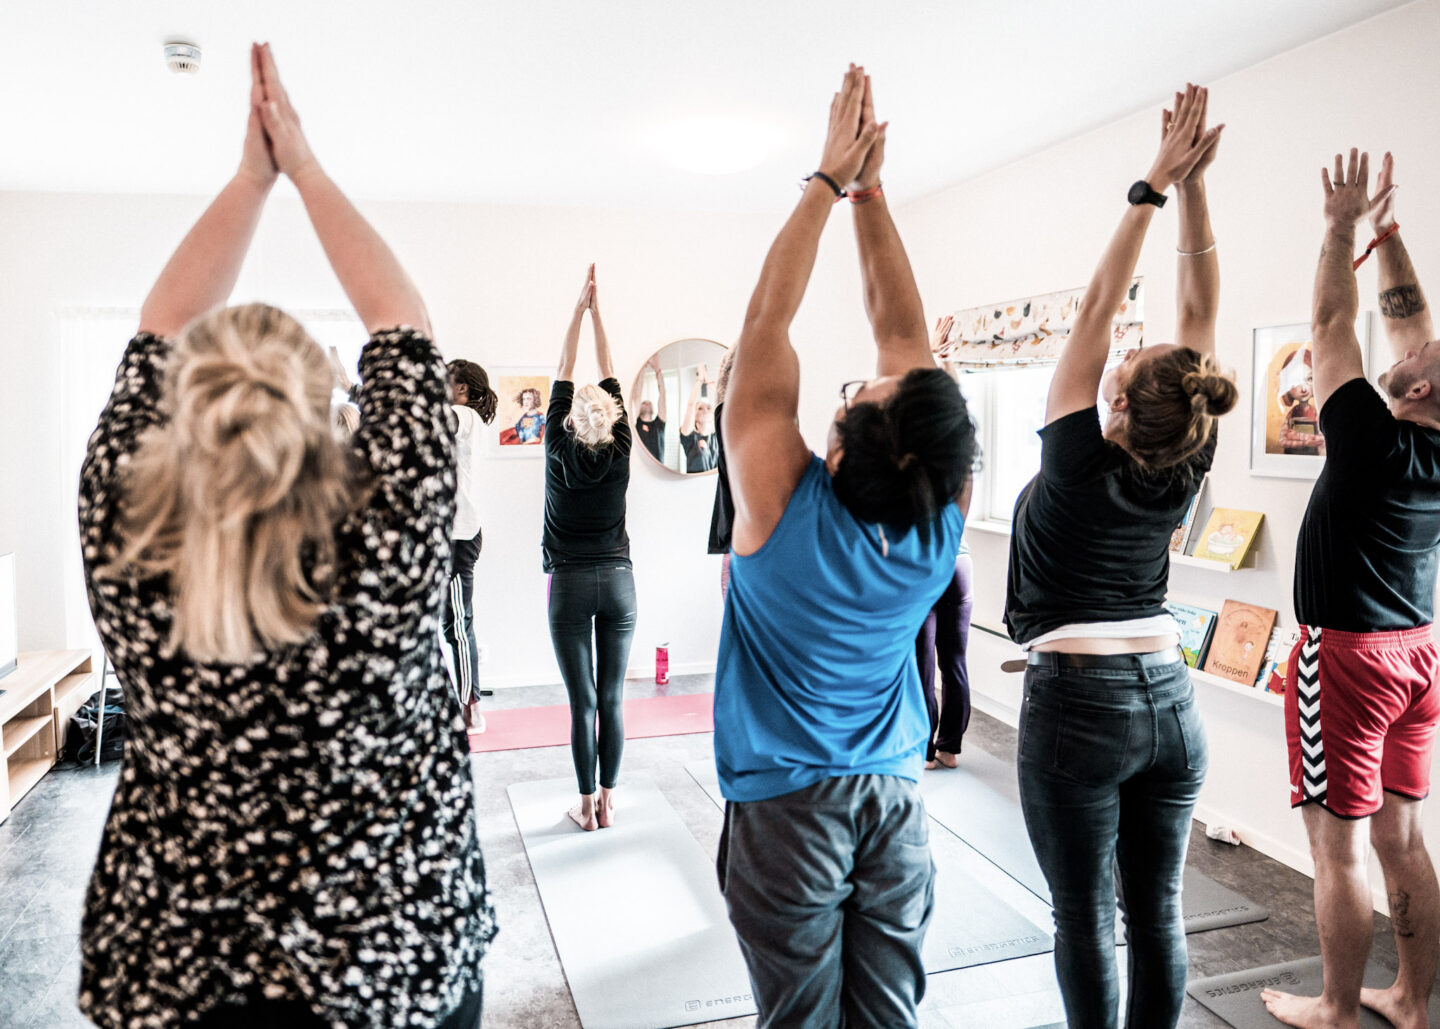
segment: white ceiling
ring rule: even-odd
[[[0,189],[212,194],[233,169],[244,127],[250,39],[270,40],[320,160],[352,194],[368,198],[761,211],[792,203],[787,187],[818,159],[829,99],[848,60],[863,62],[873,75],[879,117],[891,119],[887,177],[891,194],[910,198],[938,189],[1161,101],[1187,79],[1207,82],[1399,5],[1401,0],[1088,0],[523,0],[509,3],[421,0],[0,0]],[[769,158],[752,171],[720,176],[676,170],[647,143],[657,126],[695,117],[741,119],[773,142]],[[192,38],[204,48],[204,67],[195,78],[170,74],[163,65],[160,42],[172,35]]]

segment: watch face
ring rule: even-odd
[[[1150,191],[1147,183],[1142,180],[1134,183],[1130,188],[1128,195],[1128,200],[1130,204],[1137,205],[1145,202]]]

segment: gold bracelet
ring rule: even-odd
[[[1216,245],[1213,241],[1210,246],[1199,251],[1191,252],[1187,252],[1177,249],[1177,254],[1182,257],[1188,257],[1201,256],[1216,250]]]

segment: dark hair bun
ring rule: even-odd
[[[883,402],[854,404],[837,424],[843,454],[831,484],[838,498],[856,518],[904,529],[918,525],[924,535],[945,506],[953,501],[969,478],[978,454],[974,425],[955,380],[939,368],[910,370],[901,380],[892,396]]]

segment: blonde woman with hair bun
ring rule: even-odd
[[[614,794],[624,739],[621,696],[636,619],[636,596],[625,521],[632,436],[599,310],[592,263],[574,309],[565,340],[547,414],[543,568],[551,577],[548,599],[548,615],[552,644],[569,696],[572,720],[571,745],[580,798],[568,815],[586,831],[609,826],[614,818]],[[576,387],[573,380],[581,326],[588,310],[593,326],[600,384]]]
[[[147,298],[84,462],[78,503],[83,555],[94,622],[130,700],[130,737],[82,919],[80,1009],[102,1029],[144,1024],[414,1027],[473,1029],[480,1023],[482,955],[495,931],[478,840],[466,741],[450,699],[436,626],[449,568],[457,473],[446,376],[421,299],[392,253],[323,171],[308,147],[267,45],[252,47],[250,112],[240,168],[180,244]],[[294,318],[264,303],[225,308],[273,183],[282,173],[294,182],[323,249],[371,338],[361,354],[358,424],[346,439],[332,429],[332,372],[325,355]]]

